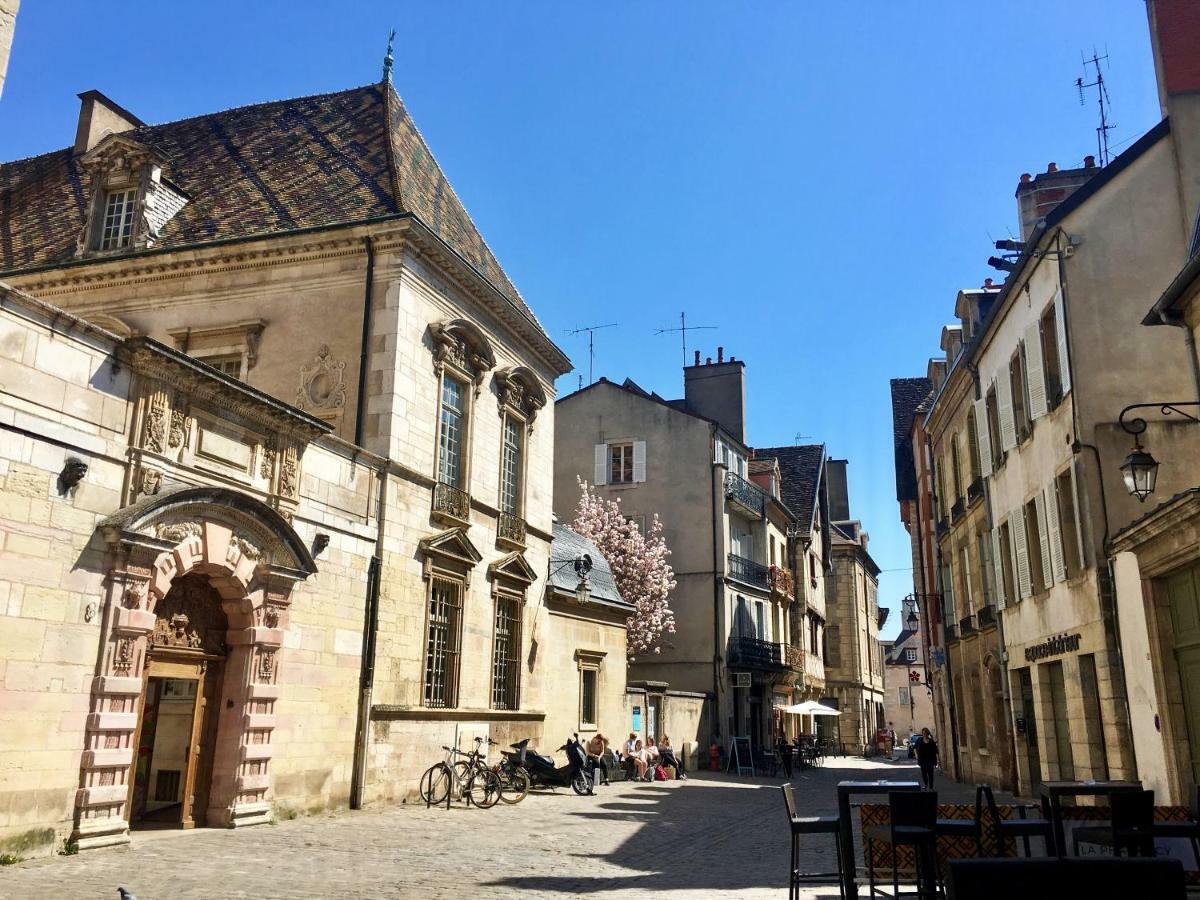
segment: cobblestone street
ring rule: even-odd
[[[132,849],[29,861],[0,871],[0,898],[116,899],[118,885],[128,888],[141,900],[173,900],[187,898],[567,897],[638,898],[732,897],[752,900],[786,897],[787,839],[778,785],[785,779],[739,779],[702,773],[686,781],[646,784],[621,783],[602,789],[596,798],[578,797],[568,791],[532,795],[516,807],[434,809],[412,806],[300,819],[238,831],[206,830],[136,834]],[[836,812],[835,782],[848,778],[917,778],[914,765],[839,757],[794,778],[803,814]],[[826,839],[806,843],[808,866],[832,869],[833,843]],[[946,799],[966,799],[971,790],[939,778],[939,794]],[[808,891],[807,898],[836,897],[833,885]]]

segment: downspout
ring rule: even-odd
[[[363,238],[366,255],[366,263],[359,372],[358,377],[358,393],[355,426],[354,443],[359,447],[363,446],[363,437],[367,400],[367,383],[370,347],[369,346],[373,313],[373,297],[374,253],[373,238],[369,235]]]
[[[1110,528],[1102,463],[1098,447],[1080,439],[1078,402],[1072,396],[1072,421],[1075,434],[1072,450],[1076,455],[1083,449],[1090,450],[1096,465],[1097,485],[1100,498],[1104,530],[1101,548],[1105,558],[1104,584],[1097,584],[1101,611],[1105,617],[1108,635],[1114,647],[1121,681],[1119,692],[1125,714],[1125,743],[1128,748],[1133,772],[1138,772],[1136,750],[1132,734],[1132,719],[1127,687],[1126,667],[1120,638],[1119,617],[1115,595],[1115,581],[1112,558],[1109,552],[1109,536]],[[1071,351],[1068,281],[1063,261],[1062,228],[1055,235],[1060,290],[1063,300],[1061,305],[1064,331],[1067,337],[1068,354],[1066,360],[1073,396],[1078,389]],[[1199,379],[1190,328],[1188,334],[1194,376]],[[1107,744],[1103,744],[1106,769],[1110,768],[1108,762]]]
[[[714,463],[710,480],[710,493],[712,514],[713,574],[714,603],[713,608],[714,647],[713,664],[713,713],[712,740],[717,742],[719,747],[722,743],[717,739],[721,732],[720,711],[721,666],[722,652],[720,613],[722,599],[720,573],[722,572],[718,524],[723,525],[723,515],[718,516],[718,503],[716,483],[718,464]],[[714,426],[713,433],[714,447],[715,449],[716,432]]]
[[[362,809],[367,766],[367,754],[377,641],[380,590],[385,522],[387,475],[387,462],[380,462],[377,472],[379,486],[376,512],[378,529],[375,550],[368,567],[364,617],[364,638],[360,669],[359,696],[354,746],[350,805],[352,809]]]

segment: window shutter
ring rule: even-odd
[[[995,589],[993,595],[995,599],[995,604],[998,610],[1006,608],[1006,600],[1004,580],[1003,560],[1001,555],[1002,545],[999,526],[991,530],[991,547]]]
[[[1034,497],[1034,502],[1039,533],[1039,547],[1030,549],[1041,553],[1043,578],[1047,587],[1053,583],[1049,535],[1048,530],[1046,501],[1044,492],[1038,491]]]
[[[646,481],[646,443],[643,441],[635,441],[633,444],[633,482],[638,483]]]
[[[943,600],[943,609],[947,622],[953,623],[955,619],[955,604],[952,566],[949,563],[943,566],[942,582]]]
[[[1047,506],[1046,511],[1046,517],[1048,521],[1049,539],[1054,582],[1062,582],[1066,580],[1065,556],[1063,551],[1060,508],[1057,497],[1057,483],[1052,480],[1045,493]]]
[[[1058,359],[1060,371],[1060,379],[1064,396],[1069,392],[1071,387],[1067,337],[1064,304],[1060,288],[1055,295],[1054,301],[1058,351]]]
[[[594,452],[594,485],[604,485],[607,483],[608,467],[608,445],[603,443],[595,445]]]
[[[1019,596],[1022,600],[1026,599],[1032,594],[1031,583],[1031,572],[1029,562],[1026,530],[1024,520],[1024,508],[1019,513],[1009,519],[1011,536],[1015,559]]]
[[[1030,414],[1031,419],[1040,418],[1047,413],[1047,398],[1041,340],[1040,323],[1035,321],[1025,330],[1026,369]]]
[[[985,477],[990,476],[992,472],[992,452],[985,398],[975,401],[974,406],[976,429],[976,437],[981,475]]]
[[[1080,500],[1080,487],[1076,468],[1073,460],[1070,471],[1070,478],[1075,521],[1075,530],[1080,564],[1082,568],[1087,568],[1087,557],[1085,553],[1084,516]]]
[[[716,464],[720,464],[724,462],[723,446],[719,436],[715,436],[713,444],[714,452],[713,462]]]
[[[1008,368],[1006,367],[1001,372],[996,381],[1001,444],[1002,450],[1006,452],[1013,449],[1017,444],[1014,416],[1012,391]]]

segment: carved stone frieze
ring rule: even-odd
[[[295,447],[286,447],[282,454],[279,477],[279,491],[282,496],[295,499],[298,495],[298,461]]]
[[[234,536],[231,540],[230,545],[237,548],[245,557],[257,562],[262,556],[262,551],[243,536]]]
[[[185,411],[180,408],[174,408],[171,412],[170,424],[168,438],[168,447],[172,449],[179,448],[185,444],[188,430],[188,420]]]
[[[203,576],[184,576],[176,581],[166,595],[159,602],[156,609],[157,619],[150,640],[151,647],[167,649],[194,650],[220,655],[226,654],[225,637],[229,624],[221,605],[221,597]]]
[[[145,433],[145,446],[153,452],[160,453],[164,450],[164,444],[168,430],[168,406],[165,392],[157,390],[152,393],[146,418]]]
[[[259,664],[258,668],[259,680],[262,683],[271,683],[274,676],[276,657],[276,653],[275,649],[265,648],[260,650],[259,655]]]
[[[202,528],[199,522],[176,522],[174,523],[157,523],[154,527],[154,533],[155,537],[174,543],[179,543],[190,537],[202,535]]]
[[[115,673],[122,675],[129,675],[132,670],[135,658],[136,638],[122,636],[117,639],[113,657],[112,668]]]
[[[271,479],[274,467],[275,453],[274,448],[268,443],[264,443],[261,448],[260,469],[259,473],[261,478],[269,481]]]
[[[162,471],[151,467],[140,467],[137,481],[136,490],[138,494],[149,496],[157,495],[161,487],[162,475]]]

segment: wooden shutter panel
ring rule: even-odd
[[[1047,587],[1053,583],[1052,573],[1052,565],[1048,530],[1046,502],[1044,492],[1038,491],[1034,497],[1034,502],[1039,534],[1039,548],[1029,548],[1041,555],[1043,578]]]
[[[1024,507],[1020,511],[1009,519],[1010,527],[1010,535],[1014,550],[1019,598],[1023,600],[1028,598],[1032,594],[1031,583],[1031,571],[1029,563],[1027,540],[1024,519]]]
[[[1060,507],[1057,496],[1057,480],[1052,480],[1045,493],[1046,497],[1046,516],[1048,523],[1050,551],[1052,566],[1053,578],[1055,582],[1062,582],[1066,580],[1066,570],[1062,539]]]
[[[1071,387],[1069,358],[1064,306],[1060,288],[1055,295],[1054,301],[1058,351],[1058,358],[1062,390],[1064,397]]]
[[[980,470],[981,475],[985,477],[990,476],[992,472],[992,451],[987,412],[986,398],[975,401],[974,406],[976,429],[976,438],[978,450]]]
[[[1040,326],[1039,322],[1035,321],[1025,331],[1025,371],[1028,389],[1030,419],[1042,418],[1047,412],[1047,400]]]
[[[642,441],[634,441],[633,446],[633,482],[638,483],[646,481],[646,442]]]
[[[1001,610],[1006,607],[1003,561],[1001,555],[1002,545],[999,526],[991,530],[991,543],[993,568],[995,588],[993,595],[997,609]]]
[[[595,445],[594,452],[594,485],[604,485],[607,483],[608,467],[608,445],[603,443]]]
[[[1006,452],[1013,449],[1017,442],[1014,416],[1011,380],[1007,366],[1001,372],[996,381],[1001,444],[1002,449]]]

